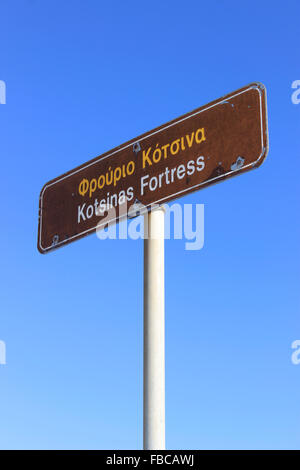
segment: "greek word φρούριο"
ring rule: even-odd
[[[99,177],[90,179],[84,178],[80,182],[78,187],[78,191],[81,196],[85,196],[87,193],[90,198],[97,189],[103,189],[103,188],[111,185],[116,186],[119,181],[124,178],[133,174],[135,170],[135,162],[132,160],[125,164],[121,165],[114,168],[109,167],[107,172],[103,174],[99,175]]]

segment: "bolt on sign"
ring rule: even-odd
[[[148,207],[169,201],[259,166],[264,160],[268,151],[268,140],[266,98],[266,88],[260,83],[253,83],[150,131],[46,183],[42,189],[39,202],[38,248],[41,253],[45,253],[104,227],[109,223],[117,222],[128,216],[133,207],[141,205]]]

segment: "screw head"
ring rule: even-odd
[[[140,143],[139,142],[135,142],[133,145],[133,150],[136,155],[141,149]]]
[[[57,234],[53,236],[52,243],[53,246],[57,244],[59,240],[59,236]]]

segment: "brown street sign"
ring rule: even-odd
[[[253,83],[182,116],[136,138],[52,180],[44,185],[40,195],[39,210],[38,248],[41,253],[45,253],[91,233],[111,222],[117,222],[126,216],[131,207],[142,203],[145,207],[166,202],[257,167],[264,161],[268,151],[268,142],[266,96],[265,87],[260,83]]]

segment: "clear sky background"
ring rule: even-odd
[[[1,205],[0,338],[7,346],[7,365],[0,365],[0,448],[5,449],[127,449],[142,448],[142,417],[143,241],[100,241],[94,234],[43,257],[37,250],[38,197],[43,183],[138,135],[254,81],[261,81],[267,86],[270,146],[268,158],[259,169],[180,199],[181,203],[205,203],[205,245],[201,251],[185,251],[184,241],[166,240],[166,443],[168,449],[300,449],[300,367],[291,363],[291,342],[300,338],[299,317],[300,244],[299,204],[300,106],[291,103],[292,82],[300,78],[299,27],[300,1],[137,1],[21,1],[7,0],[0,3],[0,77],[7,85],[7,105],[0,105]]]

